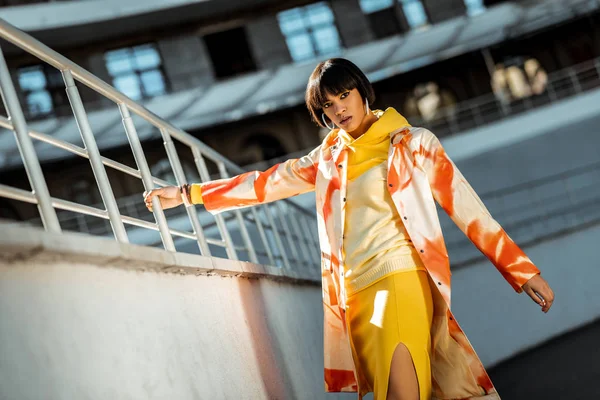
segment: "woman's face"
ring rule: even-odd
[[[327,94],[327,101],[322,105],[324,114],[338,127],[349,133],[357,129],[362,123],[365,116],[365,105],[358,89],[354,89],[343,91],[337,95]]]

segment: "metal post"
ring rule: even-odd
[[[582,90],[582,88],[579,81],[578,80],[576,73],[573,68],[569,68],[568,75],[569,73],[570,78],[575,89],[575,93],[577,94],[581,92]]]
[[[481,53],[484,59],[488,72],[490,76],[490,81],[492,80],[495,72],[495,63],[488,48],[483,48],[485,49],[481,49]]]
[[[135,160],[140,172],[145,190],[150,190],[154,189],[154,185],[150,171],[138,136],[127,106],[123,103],[119,103],[118,106],[122,116],[123,123]],[[158,198],[154,197],[152,201],[153,207],[153,212],[157,223],[164,248],[169,251],[176,251],[176,249],[168,227],[166,219]]]
[[[61,229],[49,192],[36,152],[29,134],[27,125],[1,48],[0,49],[0,85],[2,97],[8,116],[13,122],[15,137],[27,175],[29,181],[34,194],[42,222],[46,230],[53,233],[61,233]]]
[[[99,190],[101,196],[106,207],[115,238],[120,242],[125,243],[129,242],[128,238],[114,195],[111,185],[105,170],[99,150],[92,131],[80,96],[70,70],[61,70],[66,88],[67,95],[85,147],[88,153],[90,162]]]
[[[283,243],[279,234],[278,229],[271,213],[268,204],[265,204],[263,207],[268,221],[273,233],[277,247],[279,248],[283,261],[285,267],[289,269],[290,267],[289,261],[287,257]]]
[[[297,249],[292,236],[292,233],[288,224],[287,220],[285,216],[285,211],[280,201],[274,203],[278,212],[278,218],[282,227],[284,230],[285,237],[287,238],[288,243],[291,250],[292,256],[296,262],[301,262]]]
[[[309,226],[307,222],[307,217],[302,215],[299,221],[300,225],[304,233],[304,237],[307,243],[314,252],[314,259],[317,260],[320,258],[320,250],[319,245],[314,242],[314,240],[310,240],[316,235],[311,235],[311,231]]]
[[[265,247],[269,261],[273,266],[276,265],[275,260],[266,235],[262,222],[255,207],[251,207],[251,212],[253,216],[262,241]]]
[[[243,241],[249,254],[250,261],[258,264],[258,259],[252,242],[246,226],[244,220],[243,216],[239,210],[235,210],[234,213],[238,222]],[[217,166],[220,173],[221,178],[228,178],[228,174],[225,166],[223,162],[218,162]]]
[[[298,220],[300,224],[300,229],[301,227],[303,234],[304,232],[304,239],[306,243],[314,253],[318,256],[321,254],[321,249],[317,246],[312,238],[315,235],[311,235],[310,227],[309,227],[307,221],[306,223],[307,217],[303,215],[302,214]]]
[[[475,121],[478,126],[484,125],[484,121],[478,109],[478,105],[475,104],[470,107],[474,117]]]
[[[173,142],[167,130],[163,128],[160,128],[168,158],[176,179],[179,186],[187,183],[183,169]],[[212,256],[204,234],[204,230],[199,222],[195,207],[191,206],[185,208],[196,236],[201,255],[208,256]]]
[[[219,215],[215,215],[217,226],[224,241],[226,246],[226,251],[230,259],[238,260],[237,252],[236,251],[232,240],[222,215],[218,214]],[[196,146],[191,148],[195,163],[197,169],[201,179],[204,183],[210,180],[210,176],[204,159],[200,151]]]
[[[302,234],[299,228],[299,222],[302,217],[298,212],[291,212],[287,215],[289,215],[291,221],[289,221],[293,231],[297,238],[297,242],[299,246],[301,253],[303,259],[305,264],[310,265],[310,252],[305,243],[303,239]]]

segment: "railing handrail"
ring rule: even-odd
[[[37,205],[45,228],[59,234],[62,230],[56,215],[56,208],[109,220],[115,237],[119,242],[126,243],[130,240],[123,224],[159,230],[164,249],[177,252],[172,235],[196,240],[202,255],[212,256],[209,245],[215,245],[225,249],[229,258],[238,259],[237,251],[246,251],[251,262],[258,262],[258,254],[267,254],[270,264],[275,265],[275,260],[283,260],[284,267],[290,267],[290,259],[302,264],[317,265],[318,250],[311,256],[297,247],[314,246],[315,235],[305,230],[307,223],[306,218],[314,219],[314,214],[288,199],[275,203],[276,220],[269,205],[264,205],[251,210],[253,226],[264,246],[264,251],[256,249],[241,211],[233,211],[244,247],[235,244],[229,232],[229,227],[222,215],[213,216],[222,239],[207,238],[194,207],[185,207],[192,229],[191,233],[169,227],[164,213],[157,199],[153,200],[155,224],[138,218],[122,215],[104,167],[110,167],[140,179],[146,190],[172,184],[152,176],[131,114],[138,116],[160,131],[172,170],[179,185],[187,182],[174,140],[186,145],[192,153],[201,181],[211,180],[204,158],[210,159],[217,165],[220,179],[247,172],[240,167],[183,130],[179,129],[121,93],[105,82],[19,29],[0,18],[0,36],[11,43],[61,71],[70,104],[84,143],[83,148],[51,136],[29,130],[1,50],[0,55],[0,82],[9,119],[1,118],[0,125],[15,132],[27,174],[34,190],[30,192],[0,184],[0,196]],[[73,154],[89,159],[106,210],[55,198],[50,195],[32,142],[32,138],[63,149]],[[129,140],[138,170],[104,157],[100,153],[75,81],[83,84],[116,104],[120,112],[125,132]],[[290,233],[287,218],[295,218]],[[284,228],[283,233],[277,226],[277,222]],[[303,230],[303,240],[297,240]],[[259,211],[263,212],[265,217],[259,217]],[[289,251],[293,258],[288,258]]]
[[[238,174],[246,172],[244,169],[188,133],[176,127],[120,92],[110,85],[39,41],[0,18],[0,33],[2,38],[53,66],[59,70],[70,70],[74,78],[79,82],[96,91],[117,104],[122,103],[133,112],[158,128],[166,129],[173,137],[191,147],[196,147],[207,157],[213,161],[222,163],[230,170]],[[290,201],[290,205],[298,211],[310,215],[314,214]]]
[[[31,36],[21,31],[6,21],[0,18],[0,33],[2,38],[51,65],[60,71],[69,70],[77,81],[96,91],[117,104],[123,104],[137,115],[143,118],[155,127],[167,130],[173,137],[189,146],[199,148],[205,156],[215,162],[221,162],[229,169],[238,173],[244,173],[243,169],[236,164],[188,133],[174,126],[143,106],[137,103],[91,73]]]

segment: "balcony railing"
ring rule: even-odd
[[[544,92],[538,95],[534,95],[509,103],[504,102],[492,93],[451,106],[439,109],[435,118],[428,120],[424,120],[417,117],[410,118],[411,124],[426,127],[441,137],[459,133],[540,107],[549,104],[555,103],[569,97],[600,87],[600,57],[592,60],[548,74],[548,80]]]
[[[2,96],[9,118],[0,118],[0,126],[14,132],[28,178],[33,190],[28,191],[0,184],[0,196],[37,205],[44,228],[49,232],[60,234],[64,228],[57,215],[57,209],[108,221],[113,235],[120,243],[130,243],[130,236],[136,236],[141,231],[158,232],[161,246],[168,251],[177,251],[174,238],[186,239],[196,244],[199,254],[210,256],[215,252],[233,259],[244,259],[252,262],[289,268],[293,265],[317,266],[320,254],[316,237],[316,219],[312,213],[287,200],[231,213],[228,218],[217,214],[210,223],[202,225],[195,206],[185,207],[186,218],[185,225],[172,220],[172,213],[162,211],[157,198],[153,202],[153,212],[142,217],[138,209],[132,210],[129,204],[123,208],[116,200],[105,168],[111,168],[141,180],[145,190],[172,184],[188,183],[180,161],[181,148],[192,153],[197,171],[203,182],[210,179],[207,162],[214,163],[222,178],[243,173],[242,169],[189,134],[177,128],[117,91],[111,86],[30,36],[0,19],[0,37],[61,71],[70,105],[84,144],[84,148],[43,133],[29,130],[1,49],[0,52],[0,85]],[[103,203],[101,206],[91,206],[51,197],[32,140],[39,140],[81,157],[89,159]],[[124,130],[133,152],[136,169],[101,155],[75,81],[88,87],[114,103],[121,113]],[[151,175],[132,116],[142,119],[160,131],[176,182],[167,182]],[[183,225],[183,229],[169,226],[168,222]],[[181,146],[178,152],[175,146],[176,141]],[[128,211],[138,216],[126,215]],[[142,203],[141,192],[138,201]]]
[[[600,217],[600,164],[588,166],[501,190],[480,194],[493,215],[520,244],[532,243],[576,228]],[[525,99],[511,105],[503,105],[494,98],[487,103],[499,107],[493,112],[485,113],[482,101],[461,103],[456,109],[469,111],[456,114],[455,119],[446,126],[450,129],[460,127],[476,127],[570,97],[600,86],[600,59],[596,59],[550,74],[545,92],[532,98]],[[449,232],[449,250],[452,254],[453,265],[461,265],[477,260],[483,257],[451,222],[443,228]],[[110,226],[106,221],[81,214],[59,213],[60,223],[65,229],[104,235],[112,233]],[[151,216],[139,200],[139,195],[118,198],[118,205],[126,214],[142,220],[150,221]],[[306,154],[312,149],[302,151],[246,166],[244,170],[264,170],[277,163]],[[166,211],[170,218],[180,218],[185,216],[185,211],[180,209]],[[423,121],[423,125],[440,135],[439,128]],[[253,217],[248,210],[241,212],[243,218],[251,222]],[[226,222],[232,219],[233,215],[225,215]],[[412,125],[419,125],[419,121],[411,120]],[[280,222],[280,234],[285,235]],[[214,226],[210,223],[205,228]],[[212,175],[211,179],[220,177]],[[275,212],[281,211],[274,207]]]

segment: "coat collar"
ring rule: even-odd
[[[392,144],[398,143],[407,132],[408,134],[410,125],[406,119],[392,107],[388,107],[385,112],[378,110],[373,111],[377,114],[379,118],[370,129],[386,129],[389,133],[390,139]],[[337,162],[342,151],[347,147],[345,143],[339,135],[339,129],[333,129],[328,134],[323,141],[324,148],[329,149],[333,161],[337,163]]]

